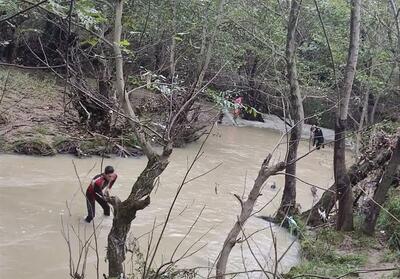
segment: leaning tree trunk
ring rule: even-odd
[[[388,165],[382,178],[373,196],[373,200],[369,200],[366,207],[368,211],[367,211],[362,229],[363,232],[368,235],[373,235],[378,217],[380,212],[380,208],[383,204],[386,198],[387,194],[395,176],[397,169],[400,164],[400,136],[399,134],[395,148],[393,149],[393,153]]]
[[[356,163],[351,166],[347,173],[350,180],[351,187],[357,184],[368,176],[368,174],[375,170],[382,168],[390,158],[391,154],[390,150],[384,147],[383,149],[371,154],[372,155],[368,157],[359,162]],[[335,192],[336,190],[336,186],[334,183],[328,190],[324,192],[321,198],[313,207],[313,208],[301,214],[304,220],[308,220],[307,225],[316,226],[322,224],[321,218],[318,212],[318,208],[321,211],[325,211],[328,216],[337,201]]]
[[[296,163],[290,163],[296,161],[298,147],[302,132],[302,126],[304,119],[304,113],[301,95],[298,81],[296,63],[296,29],[301,6],[301,0],[294,0],[292,2],[289,19],[286,50],[286,55],[288,76],[288,80],[290,87],[290,113],[294,123],[290,133],[290,141],[286,159],[287,166],[286,170],[284,190],[280,207],[277,214],[276,218],[281,219],[288,215],[295,213],[296,205]]]
[[[350,97],[352,90],[353,82],[355,74],[358,57],[360,30],[360,16],[361,0],[353,0],[352,3],[350,23],[350,41],[346,66],[344,76],[343,86],[340,90],[339,99],[339,105],[335,127],[334,161],[334,171],[337,197],[339,201],[339,207],[336,228],[340,230],[348,231],[353,230],[353,215],[352,206],[353,200],[352,191],[349,178],[347,174],[345,163],[345,146],[346,130]]]
[[[246,201],[242,201],[239,196],[235,195],[236,198],[239,199],[241,206],[241,211],[240,215],[228,235],[224,242],[216,267],[216,278],[221,279],[225,278],[226,268],[229,256],[232,249],[235,245],[237,241],[237,237],[242,230],[244,225],[248,219],[250,217],[257,199],[260,195],[262,186],[269,177],[276,174],[277,172],[282,171],[285,167],[285,163],[281,162],[277,164],[270,167],[268,166],[272,156],[269,153],[267,157],[264,161],[261,168],[248,197]]]

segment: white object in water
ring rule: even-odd
[[[327,216],[325,211],[321,211],[318,207],[318,212],[320,216],[322,221],[325,222],[327,221]]]
[[[293,218],[292,216],[288,216],[287,219],[288,219],[289,227],[292,229],[298,228],[298,226],[296,222]]]

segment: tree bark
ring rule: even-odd
[[[368,154],[369,156],[354,164],[350,167],[347,173],[350,181],[351,187],[357,184],[368,176],[368,174],[375,170],[382,168],[387,162],[390,159],[391,153],[390,149],[384,148]],[[302,213],[302,217],[305,221],[308,217],[308,225],[315,226],[322,224],[321,216],[319,216],[318,209],[325,211],[328,216],[337,201],[335,192],[336,190],[336,186],[334,183],[329,189],[329,191],[324,192],[320,200],[315,204],[311,210]]]
[[[355,145],[356,156],[358,157],[360,152],[360,148],[362,137],[362,130],[364,126],[364,121],[367,126],[368,114],[368,107],[370,92],[369,88],[367,88],[364,101],[361,115],[357,133],[356,136],[356,147]]]
[[[240,197],[235,195],[236,198],[238,198],[241,204],[241,211],[240,215],[228,235],[224,242],[216,267],[216,278],[221,279],[225,278],[226,268],[229,256],[232,249],[235,245],[237,241],[237,238],[244,225],[248,219],[250,217],[257,199],[260,195],[261,189],[262,186],[269,177],[284,169],[285,167],[285,163],[281,162],[275,165],[268,167],[271,156],[272,158],[271,154],[269,154],[263,163],[256,179],[248,197],[247,200],[243,202]]]
[[[345,69],[343,85],[340,91],[339,98],[339,106],[337,114],[337,119],[335,125],[334,163],[334,169],[336,188],[337,197],[339,201],[339,205],[338,216],[336,226],[337,230],[349,231],[353,230],[353,216],[352,205],[353,197],[349,178],[347,174],[345,163],[345,141],[349,104],[358,57],[360,30],[360,18],[361,0],[353,0],[352,2],[350,24],[350,40],[346,67]]]
[[[109,262],[109,279],[116,278],[124,273],[123,263],[125,259],[126,249],[126,239],[131,226],[131,222],[135,219],[137,211],[145,208],[150,202],[149,194],[150,194],[154,187],[154,182],[159,175],[165,170],[168,165],[169,152],[149,161],[147,165],[135,183],[129,196],[125,201],[119,203],[117,202],[112,204],[114,208],[114,215],[112,227],[109,233],[108,237],[107,258]]]
[[[171,82],[174,82],[175,73],[176,69],[175,55],[176,43],[176,17],[176,0],[170,0],[171,7],[172,11],[172,29],[171,44],[170,49],[171,47],[170,54],[170,78]]]
[[[205,53],[205,57],[204,64],[201,65],[200,71],[192,89],[192,91],[196,92],[202,88],[204,77],[208,68],[209,64],[211,60],[212,52],[215,43],[217,32],[218,34],[218,29],[222,20],[223,15],[223,11],[224,5],[226,0],[220,0],[218,8],[218,13],[216,23],[215,22],[215,27],[212,34]]]
[[[301,95],[298,80],[296,62],[296,32],[298,19],[301,7],[301,0],[293,0],[292,2],[289,19],[287,39],[286,50],[286,54],[288,77],[288,81],[290,88],[290,93],[289,97],[290,103],[290,113],[294,125],[291,130],[290,135],[290,143],[286,158],[286,169],[284,190],[280,207],[277,215],[277,219],[281,219],[287,215],[291,215],[295,213],[296,205],[296,163],[290,163],[296,160],[298,147],[301,136],[304,117],[304,113]]]
[[[375,124],[375,116],[377,107],[379,102],[380,96],[380,94],[378,94],[376,98],[375,99],[375,100],[372,111],[371,110],[370,121],[371,124]]]
[[[116,67],[116,90],[118,95],[118,99],[121,104],[125,114],[128,116],[128,120],[133,129],[136,136],[148,159],[148,163],[136,181],[132,188],[130,195],[125,201],[121,202],[113,196],[110,201],[114,208],[114,213],[113,224],[108,236],[107,256],[109,263],[109,278],[118,278],[121,274],[124,274],[123,263],[126,251],[125,246],[126,237],[129,232],[132,220],[136,218],[136,212],[145,208],[150,202],[149,196],[154,187],[154,181],[165,169],[169,163],[168,159],[172,151],[172,141],[168,142],[165,146],[161,155],[158,155],[146,138],[143,128],[140,123],[131,106],[128,94],[126,95],[123,71],[123,60],[120,43],[122,28],[123,0],[116,0],[115,5],[114,41],[113,43]]]
[[[396,173],[397,169],[400,164],[400,136],[399,136],[395,147],[392,154],[391,158],[387,167],[381,181],[378,185],[373,197],[373,200],[369,200],[367,204],[367,208],[368,210],[365,216],[364,223],[362,229],[363,232],[368,235],[373,235],[375,230],[376,223],[380,212],[380,208],[384,203],[386,199],[388,191],[391,186]],[[378,204],[381,206],[376,205]]]
[[[395,22],[396,33],[397,39],[397,45],[395,53],[396,61],[398,68],[398,81],[400,84],[400,13],[397,7],[396,2],[395,0],[388,0],[389,4],[389,8],[391,11],[393,15],[393,18]]]

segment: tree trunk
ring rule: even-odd
[[[176,15],[176,0],[170,0],[172,12],[172,31],[170,51],[170,80],[173,84],[175,75],[176,67],[175,57],[176,41]]]
[[[149,196],[154,186],[155,179],[164,171],[168,164],[168,159],[172,151],[172,142],[168,142],[165,146],[161,155],[158,155],[147,140],[142,127],[130,104],[129,97],[126,93],[123,72],[123,59],[120,44],[122,29],[123,0],[117,0],[115,3],[114,49],[116,67],[116,88],[119,100],[126,115],[142,148],[148,159],[148,163],[136,181],[129,196],[125,201],[121,202],[113,196],[110,201],[114,208],[114,215],[113,224],[108,237],[107,257],[109,262],[109,278],[116,278],[124,274],[123,263],[125,259],[125,241],[130,229],[131,223],[136,216],[137,211],[145,208],[150,202]]]
[[[225,278],[226,268],[229,256],[232,249],[235,245],[237,241],[237,238],[247,220],[250,217],[257,199],[260,194],[262,186],[269,177],[284,169],[285,167],[285,163],[281,162],[275,165],[268,167],[271,156],[272,158],[271,154],[269,154],[262,164],[261,168],[248,197],[246,201],[243,202],[240,197],[235,195],[236,198],[238,198],[241,204],[241,211],[240,215],[228,235],[224,242],[216,267],[216,278],[221,279]]]
[[[157,156],[150,160],[145,168],[136,181],[128,198],[123,203],[116,202],[112,202],[114,209],[114,215],[112,227],[108,237],[107,258],[109,262],[109,279],[116,278],[121,274],[125,274],[123,267],[123,263],[125,259],[125,255],[126,251],[125,246],[127,236],[131,226],[131,222],[135,219],[137,211],[145,208],[150,202],[149,194],[150,194],[154,187],[154,182],[159,175],[165,170],[168,165],[168,158],[170,153],[167,152],[161,156]],[[147,198],[143,200],[142,198],[147,196]]]
[[[395,0],[388,0],[389,4],[389,8],[391,11],[393,15],[393,19],[395,22],[396,33],[397,39],[397,45],[395,53],[396,61],[398,69],[398,81],[400,86],[400,13],[397,7],[396,2]]]
[[[307,221],[307,225],[312,226],[317,226],[323,223],[324,221],[319,214],[318,209],[322,212],[325,212],[327,217],[335,205],[336,201],[336,185],[334,184],[326,191],[325,191],[319,201],[309,210],[303,213],[302,214],[302,219]]]
[[[375,99],[375,100],[372,111],[371,110],[370,120],[370,124],[375,124],[375,116],[377,107],[379,102],[380,96],[380,94],[378,94],[376,98]]]
[[[364,223],[362,229],[365,234],[369,235],[373,235],[378,217],[380,212],[380,208],[384,203],[386,199],[387,194],[395,176],[397,169],[400,164],[400,136],[399,136],[391,158],[383,176],[381,181],[378,185],[373,197],[374,201],[370,200],[368,201],[367,206],[368,211],[365,216]]]
[[[364,121],[367,126],[368,114],[368,107],[370,92],[369,87],[366,91],[366,93],[364,101],[361,115],[357,133],[356,136],[356,147],[355,145],[356,156],[358,157],[360,152],[362,136],[362,130],[364,125]]]
[[[390,158],[391,154],[390,150],[384,147],[383,148],[372,153],[368,153],[369,156],[354,164],[349,168],[348,173],[349,180],[351,185],[354,186],[367,177],[369,173],[373,171],[383,167]],[[335,184],[329,188],[329,191],[324,192],[321,198],[313,207],[311,211],[307,211],[302,214],[302,218],[305,220],[309,218],[307,225],[316,226],[322,224],[322,221],[319,215],[318,210],[325,211],[328,216],[335,204],[337,199],[335,194],[336,188]]]
[[[334,169],[337,199],[339,200],[339,208],[337,218],[337,230],[349,231],[353,230],[353,209],[352,211],[353,201],[352,188],[351,188],[349,176],[348,177],[345,162],[345,142],[346,120],[342,120],[338,119],[335,124],[335,132],[334,155]]]
[[[220,0],[219,5],[217,19],[215,25],[215,29],[214,29],[207,47],[207,49],[205,53],[205,59],[197,78],[193,88],[192,87],[192,91],[196,92],[202,88],[204,77],[208,68],[211,59],[212,53],[213,48],[215,43],[217,32],[218,34],[218,29],[222,20],[223,15],[223,11],[224,5],[226,0]]]
[[[349,231],[353,230],[352,193],[349,177],[348,177],[345,164],[345,147],[346,129],[350,97],[352,90],[353,82],[355,74],[358,57],[360,30],[360,18],[361,0],[353,0],[352,3],[350,23],[350,40],[346,67],[345,69],[343,85],[340,91],[339,98],[339,106],[337,114],[337,119],[335,125],[334,163],[334,170],[337,196],[339,203],[339,209],[336,227],[339,230]]]
[[[291,130],[290,135],[290,142],[288,152],[286,158],[286,162],[287,166],[286,170],[284,190],[280,207],[276,218],[281,219],[287,215],[291,215],[295,213],[296,203],[296,163],[290,163],[296,160],[298,147],[301,137],[304,118],[304,113],[301,94],[298,82],[296,63],[296,31],[298,19],[301,7],[301,0],[293,0],[292,2],[289,19],[287,39],[286,52],[288,79],[290,87],[290,113],[294,125]]]

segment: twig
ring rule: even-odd
[[[0,19],[0,23],[5,22],[3,21],[7,21],[21,14],[28,12],[28,11],[37,7],[49,1],[50,0],[44,0],[27,8],[14,14],[2,19]]]
[[[262,271],[266,276],[267,278],[271,278],[268,275],[268,273],[274,275],[274,273],[268,272],[264,269],[259,261],[257,257],[254,253],[248,240],[248,239],[245,234],[242,226],[239,221],[239,217],[238,219],[238,223],[240,227],[242,233],[245,238],[245,240],[247,244],[250,251],[250,252],[255,260]]]
[[[186,172],[184,177],[175,195],[170,207],[167,215],[166,220],[162,229],[156,245],[151,259],[148,268],[146,273],[145,271],[145,274],[149,274],[152,263],[153,262],[160,243],[164,233],[173,208],[180,193],[190,172],[194,165],[197,161],[203,149],[203,148],[209,137],[213,128],[213,126],[212,126],[204,141],[202,143],[190,166]]]

